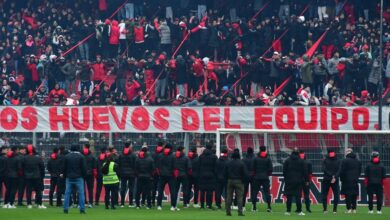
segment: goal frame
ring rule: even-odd
[[[348,134],[367,134],[390,135],[390,130],[385,130],[387,131],[381,130],[290,130],[281,130],[259,129],[235,129],[221,128],[216,129],[216,153],[219,158],[221,151],[221,134],[235,133],[238,134],[264,134],[264,140],[265,144],[268,141],[267,136],[269,134],[344,134],[344,148],[348,148]]]

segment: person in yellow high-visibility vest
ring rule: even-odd
[[[105,209],[109,209],[110,205],[111,205],[111,209],[115,209],[115,206],[118,200],[119,180],[117,173],[117,165],[114,160],[114,155],[110,154],[107,158],[102,167],[103,180],[103,184],[105,189]],[[110,202],[111,199],[111,203]]]

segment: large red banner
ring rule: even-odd
[[[75,107],[63,106],[50,107],[18,106],[16,107],[0,107],[0,130],[7,132],[139,132],[160,133],[183,132],[214,132],[219,128],[250,129],[268,129],[279,130],[288,129],[311,130],[376,130],[378,123],[378,107],[372,107],[283,107],[150,107],[140,106],[136,107],[110,106],[79,106]],[[383,130],[389,130],[389,117],[390,107],[383,107]]]

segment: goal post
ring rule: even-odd
[[[388,171],[390,170],[390,131],[381,131],[373,130],[369,131],[351,130],[271,130],[249,129],[221,129],[216,130],[216,152],[219,157],[221,150],[227,148],[230,153],[234,148],[238,148],[244,155],[248,147],[252,147],[257,154],[260,146],[266,146],[274,165],[274,171],[279,174],[282,170],[282,165],[285,160],[293,149],[297,148],[305,151],[308,159],[313,165],[313,172],[317,173],[321,173],[321,163],[329,148],[334,149],[341,159],[346,148],[351,148],[356,152],[364,167],[370,160],[372,151],[378,151],[382,161]]]

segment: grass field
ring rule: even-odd
[[[70,209],[67,215],[63,214],[63,210],[59,208],[53,208],[49,207],[45,210],[40,210],[36,208],[29,210],[25,207],[14,209],[0,209],[0,219],[5,220],[69,220],[87,219],[100,220],[107,220],[111,219],[118,220],[127,220],[131,219],[140,220],[169,220],[176,219],[185,220],[210,219],[214,220],[227,219],[268,219],[266,220],[287,219],[292,220],[306,218],[306,219],[327,220],[331,219],[334,220],[379,220],[390,219],[390,208],[384,208],[382,215],[373,214],[369,216],[367,207],[358,207],[357,214],[344,214],[345,206],[340,206],[338,214],[329,213],[323,215],[321,206],[313,206],[313,213],[306,213],[306,216],[297,216],[295,213],[290,216],[284,216],[285,206],[283,205],[274,205],[272,214],[265,212],[265,208],[263,204],[258,212],[245,212],[246,217],[238,217],[235,209],[232,217],[227,217],[224,211],[220,210],[215,211],[190,208],[186,209],[179,207],[181,210],[177,212],[169,211],[169,206],[167,205],[163,207],[163,211],[158,211],[155,209],[148,210],[144,209],[137,210],[133,208],[117,208],[117,210],[105,210],[103,206],[96,207],[86,210],[87,214],[85,215],[80,215],[78,209]],[[246,209],[249,210],[249,205]],[[295,206],[293,206],[294,211]]]

